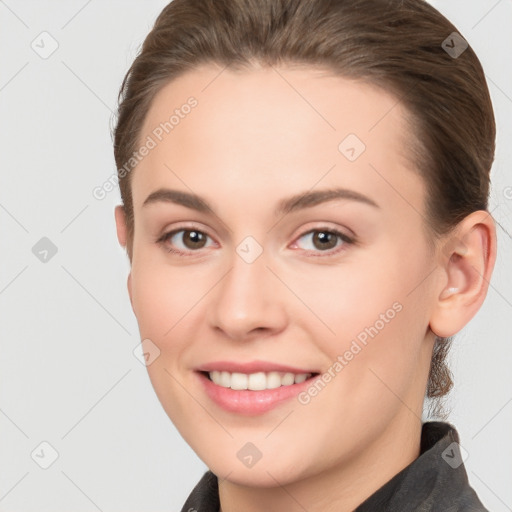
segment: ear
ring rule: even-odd
[[[119,243],[122,247],[126,248],[127,240],[127,235],[126,216],[124,208],[121,204],[115,207],[115,220],[116,224],[117,236]],[[127,279],[127,287],[130,300],[133,309],[132,291],[131,276],[131,269]]]
[[[116,224],[117,236],[119,243],[122,247],[126,248],[127,239],[127,235],[126,216],[124,208],[121,204],[115,207],[115,220]]]
[[[439,257],[442,270],[442,277],[436,290],[437,297],[430,319],[430,328],[438,337],[450,337],[460,331],[473,317],[480,308],[486,296],[495,262],[496,256],[496,230],[494,221],[490,213],[486,211],[480,210],[470,214],[462,220],[443,242],[443,250]]]

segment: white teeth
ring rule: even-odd
[[[223,386],[224,387],[230,387],[231,380],[231,376],[229,372],[223,371],[221,372],[220,373],[220,380],[217,381],[219,385]]]
[[[247,388],[251,390],[262,390],[266,389],[267,381],[266,377],[264,372],[260,372],[258,373],[250,374],[248,378],[248,383]]]
[[[298,374],[278,372],[274,371],[270,372],[259,372],[251,374],[245,374],[236,372],[232,373],[225,371],[213,371],[208,373],[211,380],[216,384],[223,387],[238,390],[243,390],[247,389],[257,391],[257,390],[274,389],[283,386],[287,386],[303,382],[313,375],[310,373]]]
[[[242,390],[247,389],[248,383],[248,376],[247,374],[237,373],[232,373],[231,376],[231,383],[230,385],[231,389],[238,390]]]
[[[287,385],[291,385],[295,383],[295,375],[291,373],[287,373],[282,377],[281,384],[285,386]],[[304,374],[301,375],[304,376],[304,380],[308,377]]]
[[[267,375],[267,379],[266,388],[269,389],[274,389],[280,387],[282,384],[281,377],[279,373],[277,372],[269,372]]]
[[[305,381],[308,377],[304,374],[300,374],[295,376],[295,383],[301,383]]]

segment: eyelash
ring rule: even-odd
[[[345,249],[345,245],[354,245],[357,243],[355,238],[349,236],[335,229],[329,228],[317,228],[306,231],[296,239],[299,240],[307,235],[314,233],[327,233],[335,235],[344,242],[338,247],[329,251],[310,251],[306,250],[306,252],[316,252],[325,253],[327,254],[313,255],[310,257],[327,257],[336,255]],[[164,246],[168,240],[178,233],[194,231],[204,235],[211,239],[211,237],[205,232],[193,227],[182,227],[163,234],[155,242],[163,246]],[[165,247],[167,251],[181,257],[188,256],[192,253],[200,251],[190,250],[186,252],[174,249],[170,247]]]

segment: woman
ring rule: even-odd
[[[422,422],[422,410],[431,399],[436,407],[453,384],[444,360],[452,337],[470,321],[484,302],[496,255],[496,232],[487,204],[490,168],[494,156],[495,122],[484,74],[476,55],[451,23],[423,0],[175,0],[162,11],[122,84],[115,138],[115,155],[123,204],[115,212],[119,242],[127,249],[131,264],[127,287],[141,334],[149,375],[160,402],[178,430],[209,468],[184,505],[183,511],[330,510],[343,511],[486,510],[468,483],[456,428],[442,421]]]

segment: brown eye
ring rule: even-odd
[[[312,241],[316,248],[319,248],[320,250],[329,249],[336,247],[338,240],[338,236],[333,233],[325,231],[317,231],[313,236]]]
[[[347,246],[353,244],[354,240],[350,237],[336,230],[328,229],[315,229],[317,230],[312,230],[302,235],[298,240],[304,239],[306,243],[302,243],[302,248],[309,252],[328,252],[328,255],[332,255],[338,253],[338,250],[331,251],[332,249],[339,248],[339,250],[343,250]]]
[[[196,249],[204,247],[206,240],[207,236],[203,233],[199,231],[191,230],[182,230],[183,233],[182,240],[185,246],[189,249]]]
[[[169,252],[184,255],[188,253],[195,252],[206,247],[209,239],[211,240],[207,234],[201,231],[194,229],[178,229],[163,235],[157,242],[163,244]]]

